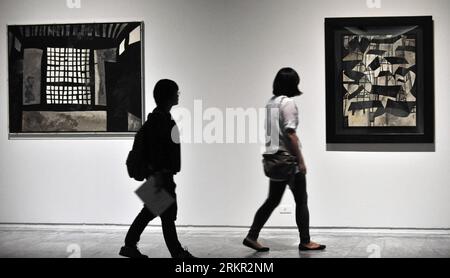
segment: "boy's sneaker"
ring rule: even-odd
[[[149,257],[141,253],[137,246],[132,247],[128,246],[122,246],[120,250],[119,255],[130,258],[147,258]]]

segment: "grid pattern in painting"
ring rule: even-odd
[[[79,104],[90,105],[92,100],[91,97],[90,78],[90,69],[89,65],[90,49],[60,48],[47,48],[47,57],[46,100],[47,104]]]
[[[46,100],[48,104],[78,104],[91,105],[91,92],[90,87],[86,86],[47,86],[46,90],[47,92],[47,98]]]

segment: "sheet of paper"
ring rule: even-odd
[[[141,185],[135,192],[138,196],[144,203],[149,210],[156,216],[159,216],[175,202],[175,200],[167,191],[163,189],[159,189],[155,186],[155,182],[154,177],[149,177],[146,182]]]

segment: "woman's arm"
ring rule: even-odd
[[[290,142],[289,146],[291,149],[291,153],[295,155],[296,156],[299,169],[300,172],[306,175],[307,171],[307,170],[302,153],[300,149],[299,143],[299,139],[294,129],[289,129],[286,131]]]

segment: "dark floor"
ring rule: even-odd
[[[361,258],[376,257],[390,258],[397,257],[445,257],[450,258],[450,231],[444,230],[361,230],[339,229],[311,229],[312,240],[328,245],[325,251],[303,252],[298,251],[298,236],[295,229],[264,229],[260,237],[261,242],[270,247],[270,252],[264,253],[256,253],[241,244],[247,230],[242,228],[223,228],[183,227],[178,229],[180,241],[196,256],[206,258],[253,258],[257,257],[266,258]],[[0,225],[0,258],[59,258],[72,257],[95,258],[112,258],[119,257],[118,252],[121,246],[127,230],[126,226],[47,226],[25,225]],[[160,227],[148,227],[141,238],[140,249],[150,257],[159,258],[168,258],[169,254],[165,246]]]

